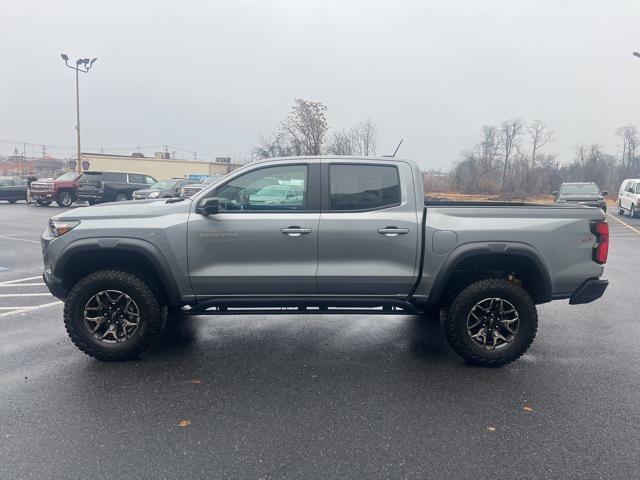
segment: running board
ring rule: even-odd
[[[183,310],[184,314],[197,315],[285,314],[391,314],[395,315],[402,314],[418,314],[422,312],[411,303],[395,299],[349,298],[248,298],[241,299],[235,298],[218,298],[204,301]]]

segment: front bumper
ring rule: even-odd
[[[43,279],[45,284],[53,296],[62,300],[66,298],[68,291],[64,286],[61,279],[45,271],[43,274]]]
[[[609,284],[608,280],[604,279],[593,278],[587,280],[574,292],[570,298],[570,304],[583,304],[592,302],[600,298],[604,293]]]

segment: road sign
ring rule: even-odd
[[[69,160],[69,161],[68,165],[70,169],[75,170],[77,166],[77,161],[75,160]]]
[[[85,160],[83,160],[82,163],[82,169],[84,170],[88,170],[90,168],[90,164],[89,161]]]

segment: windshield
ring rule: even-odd
[[[152,185],[150,188],[155,189],[171,189],[175,188],[179,180],[163,180],[165,181],[160,181]]]
[[[75,180],[78,176],[79,174],[74,172],[69,172],[62,175],[55,179],[58,180],[64,181]]]
[[[561,195],[600,195],[600,191],[596,185],[591,183],[589,184],[567,184],[562,186],[560,192]]]

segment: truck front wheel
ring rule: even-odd
[[[73,198],[70,192],[64,191],[58,194],[56,201],[59,207],[69,207],[71,206],[73,202]]]
[[[501,366],[516,360],[525,353],[535,338],[537,327],[537,313],[535,305],[529,294],[520,286],[502,279],[486,279],[474,283],[462,290],[454,299],[447,310],[444,324],[445,334],[452,349],[466,361],[471,364],[483,366]]]
[[[65,327],[72,341],[84,353],[101,360],[127,360],[135,358],[154,344],[160,336],[166,322],[167,314],[166,306],[159,299],[154,288],[136,275],[118,270],[102,270],[87,275],[74,286],[67,297],[64,310]]]

